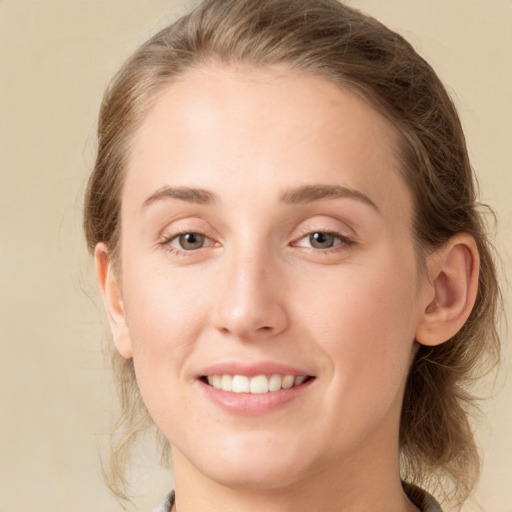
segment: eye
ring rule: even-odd
[[[188,232],[176,235],[166,241],[166,244],[173,249],[180,251],[192,251],[200,249],[204,247],[213,245],[213,241],[204,235],[200,233],[194,232]]]
[[[341,246],[350,246],[353,242],[348,238],[338,234],[324,231],[317,231],[308,234],[297,241],[294,245],[301,247],[323,250],[327,250]]]
[[[308,235],[309,242],[312,247],[320,249],[326,249],[330,248],[334,246],[336,242],[336,237],[329,233],[320,232],[316,232]]]
[[[205,236],[198,233],[185,233],[177,237],[177,240],[181,248],[185,250],[192,250],[202,248],[205,242]]]

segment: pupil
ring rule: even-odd
[[[182,248],[186,250],[190,250],[197,249],[202,247],[204,243],[204,238],[202,235],[195,233],[188,233],[181,235],[179,241]]]
[[[310,242],[313,247],[318,248],[329,248],[333,246],[334,240],[333,236],[327,233],[317,232],[310,235]]]

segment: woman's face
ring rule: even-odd
[[[340,89],[324,79],[296,74],[282,69],[265,69],[212,67],[193,70],[168,88],[149,114],[134,140],[122,194],[121,265],[119,319],[127,325],[116,332],[116,344],[124,357],[133,357],[140,390],[151,416],[173,445],[175,463],[207,478],[227,485],[265,487],[285,485],[330,471],[372,467],[379,459],[398,464],[398,425],[405,381],[415,348],[415,331],[424,308],[422,281],[417,266],[411,230],[413,201],[399,171],[396,134],[389,122],[355,94]]]

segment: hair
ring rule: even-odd
[[[105,94],[99,117],[97,160],[88,184],[85,201],[84,226],[88,247],[92,254],[97,243],[104,242],[119,272],[118,252],[120,241],[120,206],[124,175],[132,139],[150,109],[170,84],[192,68],[209,65],[268,67],[281,64],[291,71],[321,77],[358,94],[392,122],[400,136],[401,172],[412,193],[414,204],[413,234],[420,260],[460,232],[470,233],[476,241],[480,258],[479,286],[476,302],[468,320],[459,332],[448,341],[436,347],[420,346],[408,376],[400,425],[400,443],[403,479],[431,490],[442,491],[456,503],[462,504],[477,483],[480,461],[472,429],[472,414],[475,400],[470,391],[471,383],[500,360],[497,324],[501,303],[492,246],[488,238],[483,206],[477,202],[475,177],[470,164],[463,131],[455,108],[446,90],[429,64],[399,35],[372,18],[335,0],[205,0],[197,8],[157,34],[139,48],[118,72]],[[127,481],[124,470],[134,440],[152,424],[139,393],[132,361],[124,359],[113,350],[113,366],[119,388],[122,410],[115,432],[120,436],[112,453],[107,482],[115,493],[123,497]]]

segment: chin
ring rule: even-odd
[[[268,461],[264,466],[253,464],[227,464],[221,467],[210,468],[211,471],[205,475],[219,484],[233,489],[272,490],[281,489],[292,486],[306,477],[296,468],[292,468],[290,464],[277,464],[273,461]]]
[[[249,442],[246,438],[244,442],[219,443],[200,452],[196,450],[191,450],[192,457],[188,460],[207,478],[221,485],[235,489],[251,489],[255,490],[264,489],[268,490],[279,489],[292,486],[315,473],[315,468],[320,465],[317,461],[309,460],[303,449],[291,442],[287,444],[281,443],[264,442]],[[201,458],[196,457],[198,453],[202,454]]]

